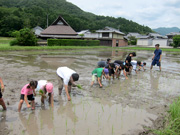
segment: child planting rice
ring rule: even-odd
[[[25,85],[21,90],[20,103],[19,101],[18,109],[19,113],[21,111],[22,105],[24,102],[24,100],[28,108],[32,108],[33,111],[35,108],[35,100],[34,102],[35,98],[33,97],[36,96],[35,89],[37,86],[37,81],[31,81],[30,83]],[[31,106],[28,101],[28,100],[31,101]],[[33,94],[34,92],[34,95]]]
[[[53,108],[54,101],[53,100],[53,94],[54,96],[53,89],[53,84],[49,82],[46,80],[39,80],[38,83],[36,90],[37,93],[38,91],[41,96],[41,101],[44,105],[44,100],[46,97],[46,93],[48,93],[49,98],[49,102]]]
[[[100,88],[102,88],[102,82],[101,84],[102,79],[102,75],[106,73],[104,73],[104,68],[97,68],[93,70],[92,73],[92,79],[91,86],[93,86],[95,79],[96,77],[98,82]]]

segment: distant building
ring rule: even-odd
[[[40,28],[42,27],[36,26],[37,27],[33,28],[33,30],[36,36],[39,37],[40,35],[40,33],[45,29]]]
[[[97,30],[96,32],[98,33],[98,39],[100,40],[100,44],[102,45],[115,47],[126,46],[128,45],[128,43],[126,39],[124,37],[125,34],[122,32],[116,29],[109,27],[105,27],[105,28],[101,30]]]
[[[50,25],[50,26],[43,31],[41,33],[40,37],[45,38],[77,38],[77,34],[78,35],[66,21],[60,16]]]
[[[93,33],[88,30],[83,30],[81,32],[77,32],[79,33],[77,34],[83,38],[88,39],[98,39],[98,33],[95,32]],[[83,36],[82,37],[82,35],[83,35]]]
[[[177,35],[180,35],[180,33],[178,32],[172,32],[166,35],[168,37],[168,41],[169,45],[173,43],[173,37]]]
[[[160,46],[165,47],[165,46],[169,46],[168,37],[167,36],[163,36],[157,33],[149,33],[148,35],[144,35],[140,36],[139,37],[137,40],[137,45],[140,46],[155,46],[156,44],[160,44]]]
[[[96,39],[100,40],[100,45],[108,46],[117,47],[129,45],[128,44],[127,40],[124,37],[125,34],[118,30],[107,26],[108,27],[103,28],[105,29],[99,30],[98,30],[93,33],[88,30],[84,30],[80,32],[78,32],[79,36],[82,35],[83,35],[83,38],[86,39]]]
[[[129,32],[126,37],[128,38],[131,37],[135,37],[136,39],[142,36],[141,35],[141,34],[133,32]]]

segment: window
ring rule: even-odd
[[[59,20],[60,21],[56,24],[60,25],[63,25],[63,22]]]
[[[109,37],[109,33],[102,33],[102,37]]]

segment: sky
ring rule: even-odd
[[[133,21],[138,23],[142,25],[148,26],[153,29],[155,28],[162,27],[179,27],[180,29],[180,0],[92,0],[88,1],[84,0],[66,0],[76,5],[86,12],[90,12],[95,14],[98,15],[110,16],[117,17],[122,17]]]

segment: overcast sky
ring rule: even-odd
[[[84,0],[66,0],[76,5],[85,11],[95,13],[93,14],[101,15],[117,17],[123,17],[129,20],[131,20],[136,22],[142,25],[144,25],[148,26],[152,28],[163,27],[179,27],[180,29],[180,0],[92,0],[88,1]]]

